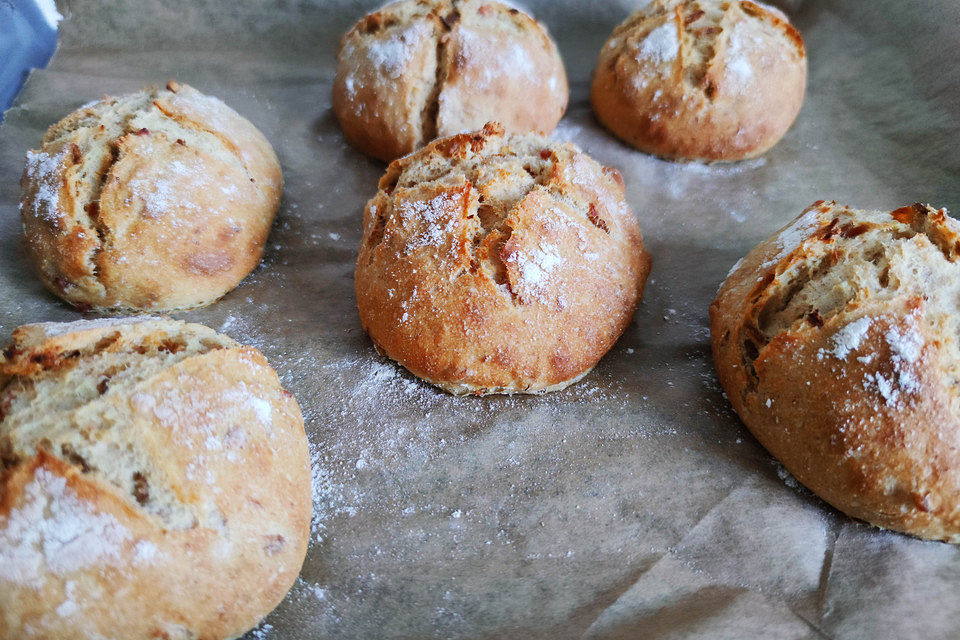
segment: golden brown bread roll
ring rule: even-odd
[[[653,0],[617,27],[602,48],[592,82],[591,101],[599,121],[622,140],[643,151],[675,160],[734,161],[761,155],[780,140],[796,118],[804,98],[807,64],[803,39],[783,13],[762,3],[745,0]]]
[[[732,404],[752,433],[797,479],[839,510],[875,525],[927,538],[960,542],[960,399],[956,393],[960,372],[960,225],[943,211],[919,204],[889,212],[853,210],[835,203],[818,202],[778,234],[761,243],[733,268],[711,308],[712,345],[718,376]]]
[[[299,407],[261,354],[203,326],[147,317],[30,325],[18,328],[0,360],[0,640],[98,638],[150,639],[229,638],[245,632],[279,603],[299,573],[308,542],[311,512],[310,473],[307,445]]]
[[[638,226],[626,202],[622,179],[616,170],[604,168],[573,145],[554,143],[534,135],[507,135],[495,124],[481,131],[437,140],[422,150],[392,163],[364,213],[364,233],[354,282],[362,324],[380,350],[418,376],[454,394],[538,393],[562,388],[586,374],[612,346],[630,322],[651,266]]]
[[[486,0],[400,0],[365,16],[344,36],[338,56],[337,74],[333,86],[333,107],[347,140],[362,152],[388,162],[438,137],[479,129],[490,120],[499,120],[509,131],[551,133],[565,111],[569,93],[565,71],[556,46],[542,25],[518,9]]]
[[[82,308],[90,307],[156,311],[195,307],[211,303],[235,287],[259,262],[280,200],[282,179],[279,163],[269,143],[254,126],[217,99],[202,94],[188,86],[170,82],[166,89],[150,88],[122,97],[107,97],[74,112],[47,130],[40,150],[29,152],[22,182],[21,210],[28,252],[44,285],[57,295]]]

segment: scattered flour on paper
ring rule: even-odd
[[[251,637],[257,640],[267,640],[273,636],[274,627],[270,624],[264,622],[250,632]]]

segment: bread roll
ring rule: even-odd
[[[778,234],[761,243],[733,268],[711,308],[712,347],[720,381],[736,411],[761,443],[802,483],[839,510],[875,525],[928,538],[960,543],[960,403],[956,391],[960,373],[960,225],[943,211],[919,204],[889,212],[853,210],[835,203],[818,202]]]
[[[281,170],[270,144],[254,126],[217,99],[202,94],[188,86],[171,82],[166,89],[150,88],[122,97],[108,97],[79,109],[51,127],[44,136],[40,151],[29,151],[22,181],[21,210],[28,252],[45,287],[82,309],[172,310],[207,305],[231,290],[258,265],[281,197]]]
[[[643,151],[674,160],[733,161],[760,156],[781,139],[796,118],[804,98],[807,64],[803,39],[781,11],[760,3],[747,0],[653,0],[617,27],[602,48],[592,82],[591,101],[599,121],[623,141]]]
[[[635,219],[626,202],[622,179],[616,170],[604,168],[573,145],[554,143],[534,135],[508,135],[494,123],[477,132],[437,140],[424,149],[391,164],[364,212],[364,234],[358,257],[355,284],[361,322],[378,348],[416,375],[454,394],[537,393],[563,388],[585,375],[614,344],[631,320],[651,265]]]
[[[309,458],[300,410],[261,354],[203,326],[162,319],[109,319],[20,326],[0,359],[0,640],[29,638],[220,639],[241,635],[280,602],[299,572],[308,544],[311,509]]]
[[[435,138],[478,129],[491,120],[499,120],[509,131],[551,133],[565,111],[569,93],[565,71],[556,46],[543,26],[518,9],[485,0],[400,0],[365,16],[343,37],[333,89],[333,107],[347,140],[362,152],[388,162],[412,151]]]

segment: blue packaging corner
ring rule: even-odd
[[[0,122],[2,122],[5,111],[11,106],[31,69],[45,67],[56,49],[57,39],[56,20],[59,16],[53,7],[51,2],[47,1],[46,13],[36,0],[0,0]]]

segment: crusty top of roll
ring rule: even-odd
[[[748,0],[653,0],[616,27],[602,48],[593,79],[591,98],[595,111],[605,126],[629,143],[645,151],[674,159],[717,161],[739,160],[762,154],[780,139],[794,120],[803,102],[807,65],[804,41],[782,12],[772,7]]]
[[[434,138],[479,129],[489,120],[499,120],[508,131],[550,133],[566,110],[569,93],[566,74],[556,46],[543,26],[521,10],[490,0],[399,0],[365,16],[343,37],[333,89],[333,107],[348,140],[362,151],[388,162],[421,146]]]
[[[52,292],[81,307],[141,309],[157,311],[199,306],[212,302],[237,285],[259,262],[280,199],[282,184],[281,168],[271,145],[254,126],[215,97],[207,96],[186,85],[170,82],[166,88],[152,87],[127,95],[107,97],[84,106],[48,128],[39,150],[28,152],[22,182],[21,212],[28,249],[43,282]]]
[[[760,244],[735,266],[711,308],[713,345],[719,376],[734,407],[754,434],[800,481],[840,510],[874,524],[924,537],[960,542],[960,342],[960,225],[943,211],[919,203],[890,212],[854,210],[834,203],[818,202],[778,234]]]
[[[650,265],[637,223],[626,202],[620,173],[603,167],[571,144],[558,144],[534,135],[507,135],[498,125],[488,125],[483,131],[437,140],[422,150],[392,163],[364,213],[364,236],[357,262],[356,287],[361,320],[376,344],[415,374],[455,393],[537,392],[563,386],[589,370],[622,334],[639,300]]]
[[[308,544],[311,507],[308,452],[299,408],[260,353],[206,327],[163,319],[135,318],[30,325],[18,328],[0,360],[0,638],[32,637],[225,638],[245,632],[280,601],[297,576]]]

